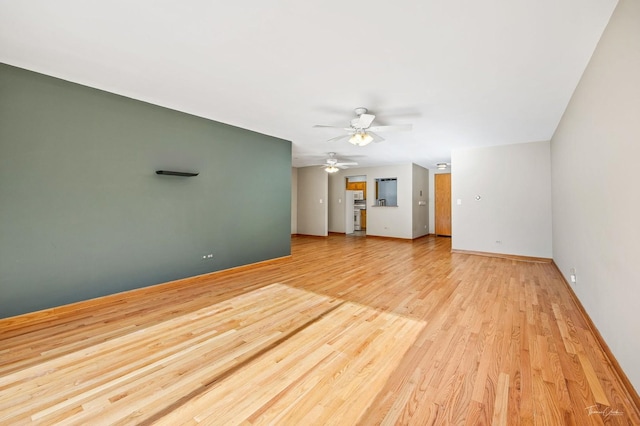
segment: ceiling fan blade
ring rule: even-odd
[[[408,131],[412,130],[412,125],[410,124],[405,124],[403,125],[397,125],[379,126],[375,126],[368,128],[370,129],[367,130],[376,132],[391,131]]]
[[[365,129],[369,128],[369,127],[375,118],[375,115],[363,113],[359,117],[358,121],[355,127],[359,129]]]
[[[345,134],[347,135],[343,135],[336,137],[332,138],[326,141],[329,142],[338,141],[343,139],[347,139],[352,136],[349,134]]]
[[[351,128],[346,128],[342,126],[321,125],[320,125],[314,125],[313,128],[328,128],[344,130],[351,130]]]
[[[356,162],[339,162],[335,164],[337,167],[346,166],[354,166],[359,164]]]
[[[375,133],[374,133],[371,131],[367,131],[367,134],[371,136],[373,138],[373,142],[376,143],[384,141],[385,139]]]

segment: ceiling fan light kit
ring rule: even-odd
[[[365,132],[359,132],[354,134],[350,137],[348,141],[354,145],[359,146],[363,146],[367,145],[373,141],[373,137]]]
[[[330,165],[324,168],[324,170],[328,173],[335,173],[339,171],[339,168],[333,165]]]

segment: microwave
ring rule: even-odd
[[[364,198],[364,191],[360,190],[355,190],[354,192],[353,190],[354,200],[363,200]]]

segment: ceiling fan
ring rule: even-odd
[[[359,165],[357,162],[349,162],[338,159],[335,152],[329,152],[328,157],[325,164],[321,166],[326,172],[331,173],[335,173],[341,169],[345,169],[349,166]]]
[[[347,139],[351,143],[357,146],[364,146],[372,142],[380,142],[385,139],[375,133],[377,132],[394,131],[410,131],[412,128],[412,124],[379,126],[371,126],[375,118],[375,115],[369,114],[367,109],[363,107],[359,107],[354,110],[357,117],[350,121],[349,127],[345,127],[322,125],[314,125],[313,128],[335,128],[347,131],[347,135],[342,135],[328,140],[329,142]]]

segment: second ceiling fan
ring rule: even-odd
[[[330,139],[327,141],[336,141],[346,139],[351,143],[357,146],[364,146],[372,142],[380,142],[385,140],[375,132],[394,131],[410,131],[412,128],[412,124],[379,126],[371,126],[376,116],[369,113],[366,108],[361,107],[354,110],[356,117],[350,121],[349,127],[345,127],[324,125],[315,125],[314,128],[334,128],[347,131],[347,134]]]

